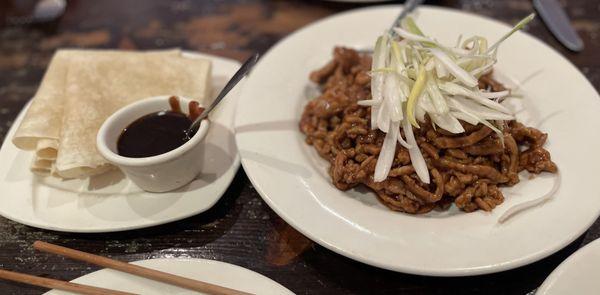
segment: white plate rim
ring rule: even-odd
[[[554,284],[562,280],[565,275],[565,272],[571,271],[576,272],[575,267],[575,263],[583,259],[587,256],[594,253],[600,253],[600,239],[596,239],[579,249],[562,262],[552,272],[546,279],[540,287],[536,290],[536,294],[542,295],[549,294],[553,294],[552,288],[554,288]],[[577,282],[573,282],[574,288],[569,291],[580,294],[581,290],[578,291],[576,288]],[[596,293],[599,290],[595,290]]]
[[[128,263],[136,265],[164,271],[164,268],[178,267],[183,264],[190,264],[196,267],[200,267],[217,269],[221,269],[225,268],[229,270],[232,269],[239,274],[243,274],[247,276],[253,276],[255,281],[259,280],[265,283],[269,282],[269,287],[272,288],[280,294],[293,294],[292,292],[279,283],[271,279],[264,275],[249,269],[230,263],[214,260],[198,258],[151,258],[153,259],[148,259],[133,261]],[[84,275],[70,281],[74,283],[90,283],[90,280],[94,280],[105,271],[114,271],[105,268]],[[62,291],[53,289],[43,294],[51,295],[56,293],[62,293]]]
[[[241,164],[241,160],[237,148],[234,144],[235,154],[232,164],[224,174],[228,174],[227,185],[223,185],[219,194],[213,196],[205,205],[187,213],[156,220],[146,220],[146,222],[132,225],[124,225],[113,227],[109,226],[105,227],[86,228],[58,226],[35,220],[24,219],[17,215],[12,215],[6,212],[0,206],[0,216],[18,223],[37,228],[60,232],[83,233],[102,233],[126,231],[157,226],[181,220],[197,215],[210,209],[216,204],[227,190],[234,179]],[[241,65],[237,60],[227,58],[199,52],[189,51],[182,51],[183,56],[191,58],[205,58],[213,61],[213,69],[215,62],[237,67]],[[25,105],[13,122],[12,126],[6,134],[4,141],[0,147],[0,154],[3,153],[8,145],[12,145],[11,139],[31,102],[31,99]],[[243,80],[238,87],[230,92],[228,105],[232,108],[226,111],[232,117],[232,121],[228,127],[233,130],[233,122],[235,111],[239,97],[240,90],[243,86]],[[146,195],[150,193],[143,192]],[[229,74],[233,75],[233,71]]]
[[[395,271],[413,274],[445,277],[466,276],[480,275],[499,272],[516,268],[535,262],[547,257],[570,244],[587,230],[596,220],[600,215],[600,206],[595,209],[594,218],[589,220],[575,232],[553,247],[524,256],[519,259],[496,265],[491,265],[475,268],[443,270],[435,269],[428,269],[409,267],[390,264],[380,260],[358,255],[346,246],[341,247],[327,239],[315,235],[298,223],[287,213],[278,208],[275,202],[254,175],[251,160],[246,159],[242,153],[242,165],[253,186],[270,208],[289,224],[304,235],[321,245],[337,253],[360,262],[381,268]],[[353,14],[372,10],[389,9],[399,9],[403,5],[389,4],[353,9],[332,15],[310,24],[285,37],[272,47],[264,54],[263,58],[273,51],[277,50],[278,46],[294,38],[306,30],[317,27],[323,23],[348,16]],[[517,32],[530,38],[555,54],[563,61],[576,70],[578,77],[582,77],[586,84],[594,90],[598,98],[598,93],[590,82],[572,62],[562,56],[559,51],[547,45],[540,39],[526,32]],[[436,6],[423,5],[419,9],[463,14],[478,19],[494,23],[510,29],[508,25],[497,20],[478,15],[471,12]],[[239,122],[239,109],[245,96],[243,93],[236,111],[236,129]],[[236,131],[236,140],[238,148],[243,147]]]

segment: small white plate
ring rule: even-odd
[[[256,272],[231,264],[218,261],[199,259],[152,259],[133,262],[133,264],[158,270],[181,276],[227,287],[254,294],[271,294],[284,295],[293,293],[278,283]],[[187,294],[203,294],[132,275],[109,269],[104,269],[79,277],[71,282],[145,295],[160,294],[182,295]],[[74,293],[55,290],[51,290],[44,295],[65,295]]]
[[[554,50],[530,35],[518,31],[500,47],[495,73],[503,76],[502,82],[525,81],[520,91],[526,99],[513,101],[519,109],[517,116],[520,121],[549,133],[547,146],[562,174],[561,188],[551,201],[517,215],[503,224],[497,224],[498,217],[513,205],[541,196],[550,190],[555,176],[546,173],[532,179],[523,178],[517,186],[502,189],[507,200],[490,213],[484,212],[464,213],[455,209],[415,216],[391,211],[380,204],[373,193],[360,189],[343,192],[335,188],[326,172],[329,164],[318,156],[312,147],[306,144],[298,126],[303,107],[307,101],[304,94],[310,72],[322,66],[331,59],[334,46],[339,45],[357,48],[372,47],[377,36],[386,30],[400,11],[400,6],[378,6],[341,13],[312,24],[287,37],[274,47],[260,60],[247,81],[236,112],[236,139],[245,171],[256,189],[274,211],[303,234],[322,245],[345,256],[382,268],[414,274],[441,276],[460,276],[490,273],[511,269],[542,259],[567,245],[579,236],[597,219],[600,212],[600,193],[597,188],[600,159],[600,138],[595,130],[600,126],[600,98],[594,88],[576,68]],[[446,44],[454,44],[461,33],[465,38],[475,35],[486,36],[492,43],[510,29],[508,25],[487,18],[450,9],[422,6],[416,9],[416,17],[423,31]]]
[[[136,229],[167,223],[198,214],[211,208],[220,198],[227,189],[239,167],[239,156],[235,145],[233,131],[233,114],[242,85],[238,85],[211,115],[211,128],[205,140],[206,147],[203,171],[195,181],[180,189],[172,192],[155,194],[145,192],[129,181],[119,170],[84,180],[77,179],[64,181],[53,177],[38,177],[31,173],[29,169],[33,154],[16,148],[10,140],[20,123],[27,106],[15,121],[0,150],[0,198],[1,202],[0,215],[20,223],[39,228],[68,232],[109,232]],[[208,58],[213,62],[212,82],[216,94],[241,65],[236,61],[215,56],[193,53],[184,53],[188,58]]]
[[[574,253],[558,266],[548,277],[536,292],[535,295],[560,295],[564,294],[593,295],[600,293],[600,238],[586,245]]]

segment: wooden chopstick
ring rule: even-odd
[[[128,273],[134,275],[169,284],[196,291],[219,295],[250,295],[250,293],[240,291],[202,281],[195,280],[172,274],[140,266],[76,250],[40,241],[35,241],[33,247],[37,250],[62,256],[100,266]]]
[[[56,289],[73,292],[86,295],[134,295],[136,294],[113,290],[97,287],[68,282],[54,279],[41,277],[10,271],[0,269],[0,279],[4,279],[22,283],[52,289]]]

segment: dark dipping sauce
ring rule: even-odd
[[[119,155],[126,157],[137,158],[150,157],[166,153],[175,149],[181,146],[194,136],[195,131],[187,135],[187,130],[195,119],[202,113],[204,109],[200,107],[198,103],[194,101],[189,103],[189,116],[182,112],[178,98],[174,96],[169,99],[171,110],[166,110],[148,114],[139,118],[127,126],[122,132],[117,142],[117,150]]]

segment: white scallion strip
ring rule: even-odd
[[[379,117],[379,113],[380,105],[375,105],[371,107],[371,129],[374,130],[378,128],[377,125],[377,118]]]
[[[397,27],[393,29],[398,35],[405,39],[412,41],[423,42],[435,44],[437,45],[437,42],[429,38],[415,34],[412,33],[407,31],[402,28]]]
[[[407,149],[411,149],[413,146],[409,144],[408,143],[408,142],[403,139],[401,134],[399,132],[398,137],[398,141],[403,147]]]
[[[478,42],[479,40],[479,52],[480,54],[484,54],[486,53],[488,48],[487,39],[483,38],[484,37],[479,37]]]
[[[481,104],[490,108],[507,114],[513,113],[504,106],[485,97],[484,97],[477,92],[470,90],[455,83],[446,82],[439,84],[440,89],[445,92],[452,95],[459,95],[467,97]]]
[[[409,64],[410,62],[409,58],[409,54],[407,52],[406,46],[405,46],[401,48],[401,54],[402,60],[404,64]],[[402,40],[405,41],[407,40]]]
[[[469,87],[477,87],[478,83],[477,79],[469,73],[456,64],[451,58],[442,51],[435,48],[430,49],[431,54],[445,66],[447,70],[455,76],[459,80]]]
[[[506,34],[502,37],[495,43],[487,49],[487,53],[491,53],[493,51],[504,41],[517,31],[521,30],[527,24],[535,18],[535,13],[532,13],[518,23]]]
[[[396,143],[398,137],[399,131],[399,122],[392,122],[388,131],[386,135],[379,155],[377,161],[374,174],[374,182],[380,182],[386,179],[389,172],[392,166],[395,155]]]
[[[379,106],[381,103],[381,101],[370,99],[372,100],[361,100],[357,102],[358,105],[365,106]]]
[[[500,216],[498,220],[499,223],[503,223],[518,213],[528,209],[532,208],[541,204],[551,199],[556,193],[560,187],[561,181],[561,175],[559,171],[555,174],[553,187],[547,193],[540,197],[532,200],[521,203],[511,207]]]
[[[461,133],[465,131],[463,127],[457,118],[456,118],[450,113],[440,114],[431,114],[432,121],[438,126],[443,129],[456,134]]]
[[[430,98],[436,111],[436,113],[440,114],[444,114],[448,113],[449,109],[448,104],[447,106],[446,100],[440,91],[436,81],[431,73],[427,73],[426,91]]]
[[[493,120],[513,120],[515,116],[508,114],[491,109],[485,106],[479,104],[473,101],[459,96],[455,96],[450,102],[452,108],[456,110],[466,110],[482,119]]]
[[[404,18],[401,23],[402,27],[406,29],[408,31],[412,33],[420,36],[424,36],[423,32],[421,30],[416,23],[415,23],[413,18],[409,16],[405,18]]]
[[[470,74],[476,77],[479,77],[487,73],[492,69],[496,62],[496,60],[492,60],[492,61],[482,66],[471,71]]]
[[[434,59],[430,59],[425,65],[425,70],[429,72],[433,71],[435,67],[436,63]]]
[[[479,122],[479,120],[473,116],[471,116],[459,111],[451,111],[451,113],[454,117],[458,119],[466,122],[472,125],[477,125]]]
[[[387,58],[386,54],[388,49],[387,42],[388,38],[386,34],[378,38],[375,46],[374,51],[372,62],[371,93],[372,99],[376,101],[382,101],[383,97],[384,72],[377,72],[377,70],[385,67]],[[371,129],[378,129],[377,119],[379,118],[380,111],[381,105],[373,105],[371,108]]]
[[[458,37],[457,38],[457,42],[456,40],[455,47],[459,48],[458,47],[460,46],[462,38],[463,38],[463,35],[461,34],[460,33]]]
[[[406,116],[412,125],[418,128],[419,125],[415,119],[415,115],[414,114],[416,105],[419,98],[422,94],[424,89],[427,82],[427,77],[426,72],[423,66],[420,66],[419,68],[417,77],[414,85],[410,92],[406,106]]]
[[[383,94],[384,74],[385,73],[378,72],[374,72],[372,73],[371,86],[372,90],[371,88],[372,99],[378,101],[382,100]]]
[[[418,104],[430,114],[442,114],[434,105],[433,99],[429,93],[423,93],[421,97],[422,98],[419,98]]]
[[[461,113],[465,116],[471,117],[471,120],[477,121],[477,122],[482,124],[491,129],[498,135],[502,144],[503,145],[504,145],[503,140],[502,131],[495,126],[491,123],[486,120],[481,118],[475,114],[463,109],[457,111]],[[477,124],[472,124],[475,125]]]
[[[415,108],[415,117],[418,121],[423,122],[425,121],[425,116],[427,112],[421,105],[417,104],[417,105]]]
[[[418,99],[417,101],[417,105],[430,114],[434,114],[438,113],[433,105],[433,103],[431,99],[427,93],[423,93]],[[416,121],[423,122],[423,120],[422,120],[418,120]]]
[[[401,75],[398,76],[401,81],[400,86],[398,89],[401,95],[400,98],[401,102],[406,102],[410,93],[410,88],[414,84],[413,81],[406,77]]]
[[[478,56],[468,55],[470,56],[460,57],[458,58],[455,63],[461,67],[465,68],[469,68],[470,66],[475,65],[482,62],[483,61],[489,61],[494,59],[489,56]]]
[[[411,161],[417,175],[421,181],[426,184],[430,184],[430,178],[428,169],[426,163],[422,154],[417,144],[416,140],[414,136],[413,131],[411,124],[407,117],[403,121],[403,130],[407,140],[407,142],[412,148],[408,149]]]
[[[391,118],[390,109],[391,107],[388,99],[384,99],[380,107],[379,112],[377,119],[377,126],[382,132],[387,133],[389,130],[390,122]]]
[[[392,66],[400,76],[402,73],[406,71],[405,61],[403,59],[402,52],[397,41],[392,41],[390,42],[391,46],[391,64]]]
[[[385,68],[388,50],[387,47],[388,39],[386,35],[385,35],[378,38],[375,47],[372,62],[372,69],[371,94],[374,100],[382,100],[382,95],[383,89],[384,77],[383,73],[378,71],[380,69]]]
[[[441,79],[442,78],[446,78],[448,75],[449,74],[445,67],[444,67],[442,63],[436,62],[435,63],[435,69],[437,77]]]
[[[387,105],[390,109],[390,119],[393,121],[399,121],[403,119],[403,116],[401,100],[401,94],[399,91],[399,80],[397,75],[386,75],[385,79],[384,88],[384,98],[387,102]]]

